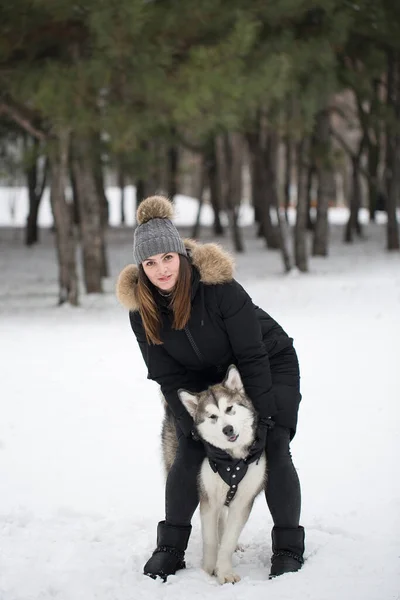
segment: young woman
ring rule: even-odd
[[[275,320],[254,304],[248,294],[233,277],[233,263],[231,257],[215,243],[201,245],[189,240],[183,241],[172,222],[172,205],[165,197],[152,196],[139,205],[133,248],[135,264],[127,266],[118,277],[117,292],[119,300],[129,311],[130,322],[148,370],[148,377],[159,384],[164,397],[175,418],[178,441],[178,449],[174,463],[167,477],[165,497],[165,519],[158,524],[156,549],[144,567],[144,573],[152,577],[166,577],[185,567],[184,556],[191,530],[191,520],[198,504],[197,475],[205,454],[204,445],[193,437],[193,421],[180,401],[177,392],[181,388],[200,392],[211,385],[222,381],[229,365],[233,363],[238,367],[246,392],[259,414],[260,420],[256,440],[248,460],[256,460],[265,448],[268,462],[268,474],[265,495],[273,520],[271,577],[299,570],[303,564],[304,530],[299,524],[301,500],[299,479],[292,462],[289,445],[295,433],[300,399],[298,362],[292,340]],[[213,459],[213,448],[208,447],[207,454]]]

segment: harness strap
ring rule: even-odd
[[[213,471],[218,474],[229,487],[224,504],[225,506],[229,506],[236,494],[238,486],[246,474],[248,469],[248,465],[245,460],[241,459],[238,460],[232,459],[228,465],[226,461],[220,462],[209,459],[209,463]]]

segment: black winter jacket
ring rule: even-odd
[[[162,326],[161,331],[162,345],[147,344],[146,338],[136,299],[137,267],[130,265],[123,270],[117,283],[117,294],[120,301],[129,311],[130,322],[137,339],[148,370],[148,378],[157,382],[183,433],[188,436],[193,426],[193,421],[180,401],[177,392],[181,388],[193,391],[200,391],[211,385],[222,381],[229,365],[234,363],[238,367],[246,392],[260,415],[264,417],[274,417],[278,422],[295,430],[299,395],[294,388],[295,399],[291,401],[290,415],[285,416],[274,388],[270,360],[279,363],[278,356],[293,355],[293,372],[296,380],[297,362],[291,339],[276,321],[253,303],[250,297],[238,282],[233,279],[233,266],[231,257],[217,245],[211,244],[200,245],[185,239],[193,267],[191,316],[185,330],[172,330],[172,315],[164,298],[157,293],[155,297],[160,309]]]

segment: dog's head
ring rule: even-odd
[[[257,415],[251,402],[245,393],[239,372],[235,366],[231,365],[228,370],[224,381],[220,384],[213,385],[203,392],[194,394],[185,390],[179,390],[178,394],[185,407],[193,419],[197,432],[202,439],[216,447],[229,451],[247,447],[253,442]]]

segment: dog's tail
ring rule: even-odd
[[[161,438],[162,442],[162,451],[165,474],[167,476],[171,468],[174,461],[178,445],[175,423],[171,410],[169,409],[164,400],[165,406],[165,414],[162,426]]]

